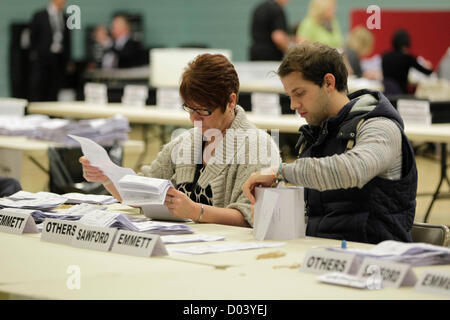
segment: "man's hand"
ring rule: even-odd
[[[277,167],[272,167],[266,168],[258,172],[253,173],[249,178],[243,185],[242,189],[244,194],[250,201],[253,206],[256,201],[254,192],[255,187],[261,186],[262,187],[268,187],[275,186],[274,184],[276,180],[275,175],[278,169],[278,165]]]

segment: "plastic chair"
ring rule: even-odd
[[[445,246],[445,247],[449,246],[450,240],[450,231],[448,227],[444,225],[439,225],[424,223],[414,222],[411,231],[413,242],[418,242],[429,243],[429,244]]]
[[[48,149],[50,181],[49,186],[50,192],[61,194],[73,192],[88,194],[108,194],[102,184],[97,182],[88,182],[83,178],[82,167],[78,160],[83,154],[80,147],[52,147]],[[122,159],[122,147],[117,145],[110,147],[105,147],[112,161],[118,165],[121,165]]]

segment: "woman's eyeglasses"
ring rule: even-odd
[[[195,112],[199,115],[202,116],[209,116],[211,115],[213,111],[206,109],[197,109],[189,107],[185,104],[182,105],[183,110],[184,110],[190,113]]]

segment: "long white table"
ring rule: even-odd
[[[305,254],[309,249],[319,246],[340,246],[340,241],[308,237],[285,241],[285,245],[281,247],[199,255],[193,256],[173,253],[168,256],[147,258],[116,254],[111,252],[101,252],[41,241],[39,234],[27,235],[16,235],[0,233],[0,255],[2,259],[0,277],[0,297],[8,298],[71,299],[122,299],[215,300],[276,300],[283,299],[290,300],[333,299],[355,300],[364,299],[425,299],[445,299],[447,297],[417,292],[413,287],[387,288],[380,290],[362,290],[324,284],[316,280],[317,275],[298,271]],[[254,242],[253,229],[210,224],[190,224],[196,233],[220,235],[227,237],[225,241]],[[68,267],[74,265],[80,268],[80,290],[70,289],[66,284],[69,278]],[[427,269],[432,268],[437,270],[450,271],[450,266],[429,266],[413,268],[417,278]],[[348,242],[348,248],[371,248],[369,244]],[[281,253],[278,257],[262,259],[260,255],[275,252]],[[166,245],[166,247],[197,245],[195,243]]]
[[[128,118],[131,123],[183,126],[189,127],[192,125],[187,113],[181,110],[169,110],[153,106],[147,106],[142,108],[111,103],[106,105],[98,105],[81,102],[37,102],[30,103],[27,109],[29,114],[43,114],[58,117],[71,117],[79,119],[110,117],[116,114],[121,114]],[[441,144],[441,171],[440,180],[436,188],[431,202],[427,210],[424,221],[427,221],[433,205],[436,200],[440,198],[447,197],[447,194],[441,192],[441,186],[445,180],[450,185],[450,181],[447,175],[448,164],[447,163],[447,144],[450,143],[450,123],[448,124],[433,124],[429,126],[415,125],[405,125],[405,132],[410,140],[418,142],[432,142]],[[279,115],[279,116],[255,114],[248,112],[248,119],[260,129],[271,130],[277,130],[282,133],[297,133],[300,126],[306,123],[304,119],[296,115]]]

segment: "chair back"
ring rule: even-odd
[[[450,238],[450,231],[448,227],[444,225],[431,224],[427,223],[423,223],[415,222],[412,227],[411,232],[413,242],[418,242],[429,243],[429,244],[445,246],[445,247],[449,246]]]

